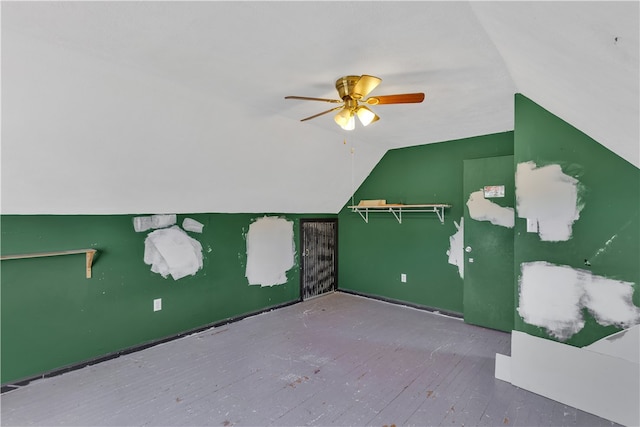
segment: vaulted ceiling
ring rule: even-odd
[[[371,1],[341,2],[212,1],[138,2],[2,2],[2,213],[52,213],[57,214],[243,212],[338,212],[388,149],[513,130],[513,94],[522,93],[633,164],[640,167],[639,54],[639,2],[393,2]],[[302,123],[300,119],[330,108],[330,104],[283,99],[288,95],[336,98],[335,81],[343,75],[375,74],[383,81],[371,94],[426,92],[424,103],[371,107],[382,120],[349,132],[337,127],[330,114]]]

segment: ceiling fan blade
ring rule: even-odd
[[[351,96],[355,99],[361,99],[368,95],[369,93],[379,85],[382,80],[378,77],[367,75],[362,75],[353,88]]]
[[[310,116],[300,120],[301,121],[306,121],[320,116],[336,110],[339,109],[343,108],[343,106],[341,104],[340,106],[332,108],[323,112]]]
[[[394,104],[409,103],[421,103],[425,97],[425,93],[412,93],[408,94],[400,94],[390,95],[371,97],[364,101],[365,102],[370,105]]]
[[[294,99],[303,100],[322,101],[332,103],[340,103],[344,102],[342,100],[338,100],[322,98],[307,97],[297,96],[286,96],[285,99]]]

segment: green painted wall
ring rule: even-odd
[[[640,199],[640,170],[610,151],[583,133],[542,108],[524,96],[518,94],[515,98],[515,119],[514,152],[515,163],[533,161],[539,166],[559,163],[564,173],[578,179],[585,190],[580,196],[584,205],[579,218],[574,224],[572,238],[565,242],[542,242],[536,233],[526,233],[526,219],[516,218],[514,245],[514,264],[516,277],[520,278],[520,263],[532,261],[542,261],[588,270],[597,275],[635,283],[633,299],[635,305],[640,305],[640,230],[639,221]],[[605,327],[597,324],[585,309],[586,326],[565,343],[578,346],[587,345],[618,330],[614,326]],[[516,311],[515,329],[529,334],[552,339],[542,329],[525,323]],[[613,235],[618,237],[599,254],[595,256]],[[585,266],[585,259],[590,261],[591,266]]]
[[[178,216],[178,225],[187,216],[204,224],[203,234],[189,233],[203,245],[204,266],[197,274],[175,281],[150,271],[150,266],[143,263],[144,241],[148,232],[138,233],[133,230],[132,215],[98,216],[2,216],[2,255],[90,248],[98,249],[91,280],[85,277],[85,255],[72,255],[33,259],[1,261],[1,342],[2,384],[15,381],[161,339],[217,322],[299,299],[299,261],[296,253],[296,266],[287,273],[287,284],[271,287],[249,286],[245,277],[246,255],[245,236],[251,222],[264,214],[195,214]],[[294,221],[296,248],[299,243],[299,219],[305,217],[320,217],[324,215],[277,215]],[[163,308],[158,313],[152,310],[154,298],[162,298]]]
[[[356,292],[459,313],[463,311],[463,283],[456,266],[448,264],[449,237],[457,231],[454,221],[459,223],[463,212],[463,160],[468,159],[509,155],[513,154],[513,132],[501,133],[440,143],[389,150],[356,192],[354,198],[355,204],[364,199],[386,199],[388,203],[418,204],[423,203],[449,203],[453,207],[445,211],[445,224],[441,224],[434,213],[405,213],[401,224],[389,213],[372,213],[368,223],[345,206],[339,214],[339,288]],[[400,283],[401,272],[407,274],[407,283]]]

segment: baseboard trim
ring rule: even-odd
[[[405,306],[421,310],[456,318],[463,319],[463,314],[456,312],[413,303],[401,300],[398,300],[381,296],[354,291],[346,289],[337,289],[336,292],[341,292],[345,293],[359,296],[372,299],[378,300],[397,305]]]

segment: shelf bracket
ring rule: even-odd
[[[402,208],[397,208],[397,214],[395,209],[393,208],[389,208],[389,212],[391,212],[397,220],[400,225],[402,222]]]
[[[435,212],[437,215],[441,223],[444,224],[444,207],[435,207]]]
[[[92,265],[94,256],[96,252],[96,250],[88,250],[86,253],[86,278],[91,278],[92,276]]]
[[[362,210],[356,207],[352,209],[353,212],[357,212],[362,218],[365,222],[366,223],[368,223],[368,213],[369,213],[368,209],[365,208],[364,211],[364,215]]]

